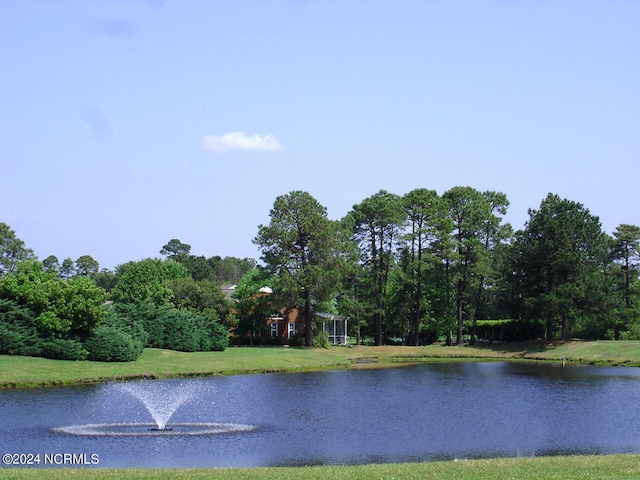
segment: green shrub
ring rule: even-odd
[[[112,304],[105,307],[106,315],[100,326],[111,327],[116,330],[125,333],[131,338],[134,343],[139,344],[141,349],[147,344],[149,336],[144,327],[144,323],[139,314],[139,310],[144,310],[144,306],[142,309],[137,309],[136,305],[124,304]],[[154,312],[157,307],[149,302],[149,304]]]
[[[115,304],[105,319],[105,324],[109,324],[119,330],[130,335],[134,341],[138,340],[145,346],[155,348],[163,348],[187,352],[198,351],[222,351],[228,346],[228,332],[225,326],[208,316],[202,315],[186,309],[179,309],[166,305],[159,306],[149,301],[143,301],[132,304]]]
[[[197,315],[185,310],[173,310],[162,317],[165,334],[165,348],[181,351],[190,352],[206,349],[207,345],[202,345],[203,341],[206,337],[200,317]]]
[[[229,343],[228,331],[226,327],[222,324],[214,320],[209,321],[210,335],[210,344],[209,351],[224,351],[227,347]]]
[[[92,334],[85,343],[85,349],[89,351],[88,360],[111,362],[119,362],[134,361],[141,355],[144,345],[136,341],[128,334],[113,327],[105,326],[100,326],[94,330]]]
[[[326,349],[330,348],[329,338],[328,337],[328,333],[325,331],[320,331],[315,334],[312,341],[314,347],[317,348],[322,348]]]
[[[76,340],[57,338],[53,338],[40,342],[35,346],[39,353],[37,356],[41,356],[46,358],[64,360],[86,360],[88,352],[83,347],[82,343]]]
[[[38,334],[33,313],[25,307],[18,305],[15,301],[3,299],[0,299],[0,354],[30,355],[37,354],[37,349],[34,349],[34,345],[39,341]]]

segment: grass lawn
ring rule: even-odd
[[[290,479],[321,480],[335,479],[354,480],[388,479],[445,480],[530,480],[535,479],[554,480],[582,480],[587,478],[591,480],[640,479],[640,455],[612,455],[608,456],[584,456],[478,460],[450,462],[415,463],[354,466],[332,466],[285,468],[224,469],[60,469],[17,468],[0,470],[2,478],[14,480],[35,480],[45,477],[49,480],[92,479],[98,480],[147,479],[198,479],[227,480]]]
[[[145,349],[138,361],[118,363],[113,362],[67,361],[28,357],[0,355],[0,388],[27,387],[97,382],[118,379],[149,378],[160,378],[176,376],[221,375],[294,371],[359,368],[383,368],[423,362],[492,359],[562,361],[565,357],[569,363],[582,363],[608,365],[640,366],[640,341],[609,341],[556,343],[539,341],[472,347],[449,347],[442,345],[433,345],[417,347],[386,346],[382,347],[334,347],[327,349],[267,347],[263,348],[233,347],[221,352],[200,352],[188,353],[157,349]]]

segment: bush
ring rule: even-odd
[[[329,338],[328,337],[328,333],[325,331],[321,331],[317,333],[316,333],[313,338],[312,343],[315,348],[322,348],[326,349],[330,348]]]
[[[38,341],[38,334],[33,313],[25,307],[19,305],[15,302],[10,300],[0,299],[0,354],[32,355],[34,351],[33,347]]]
[[[201,315],[186,309],[179,309],[166,305],[159,306],[149,301],[144,301],[133,304],[115,304],[107,316],[105,323],[131,336],[134,341],[139,340],[142,345],[154,348],[163,348],[189,352],[196,351],[222,351],[228,346],[228,333],[226,328],[220,323],[207,316]]]
[[[88,352],[84,349],[82,344],[78,341],[70,339],[53,338],[40,342],[35,346],[38,353],[37,355],[34,351],[33,355],[45,357],[46,358],[64,360],[86,360]]]
[[[134,361],[141,355],[144,345],[136,341],[128,334],[113,327],[101,326],[94,330],[92,334],[85,343],[85,348],[89,351],[88,360],[111,362],[119,362]]]
[[[165,333],[165,348],[181,351],[192,352],[200,350],[208,350],[208,345],[206,345],[206,334],[199,316],[188,311],[184,310],[173,310],[162,317],[162,320]]]
[[[229,343],[228,332],[227,328],[222,324],[214,320],[210,320],[210,344],[209,351],[224,351],[227,347]]]
[[[149,334],[145,331],[143,321],[139,318],[135,305],[120,304],[106,306],[106,315],[100,326],[110,327],[129,336],[135,344],[139,344],[141,351],[148,342]],[[154,311],[157,308],[153,306]]]

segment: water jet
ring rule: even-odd
[[[196,384],[192,381],[168,381],[144,380],[144,381],[109,384],[106,388],[110,395],[114,391],[124,393],[141,404],[150,415],[153,423],[118,422],[110,423],[95,423],[57,427],[50,429],[55,432],[73,435],[96,436],[190,435],[208,435],[239,432],[249,432],[258,427],[243,424],[203,422],[197,423],[172,423],[168,426],[169,421],[177,410],[185,404],[198,399],[203,396],[204,391],[201,385]]]

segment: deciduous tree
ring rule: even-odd
[[[172,260],[150,259],[146,259],[136,262],[130,262],[116,267],[117,284],[111,290],[112,299],[117,302],[132,303],[148,299],[159,305],[170,303],[173,293],[167,283],[178,278],[185,278],[189,276],[188,272],[184,266]]]

